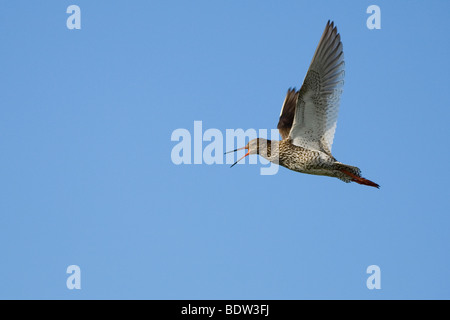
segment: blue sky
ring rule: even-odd
[[[450,106],[448,83],[450,47],[448,43],[450,2],[446,1],[282,1],[117,1],[1,1],[0,18],[1,61],[0,156],[0,298],[43,299],[450,299],[449,171],[447,167]],[[360,167],[364,176],[382,185],[380,190],[325,177],[300,174],[281,167],[277,175],[260,176],[260,165],[173,165],[170,155],[176,143],[170,140],[173,130],[184,127],[192,132],[195,120],[202,120],[204,129],[275,129],[286,89],[300,86],[328,18],[335,21],[343,40],[347,74],[332,154],[340,161]],[[75,264],[81,267],[81,291],[66,288],[66,267]],[[381,290],[366,289],[366,268],[374,264],[381,268]],[[381,7],[381,30],[368,30],[366,8],[373,3]],[[81,7],[81,30],[66,29],[67,9],[72,3]]]

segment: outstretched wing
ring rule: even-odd
[[[343,47],[340,37],[333,22],[328,21],[326,27],[316,50],[302,86],[298,94],[298,98],[292,128],[289,134],[293,144],[299,146],[312,150],[322,151],[331,156],[331,149],[336,127],[340,98],[342,91],[344,80],[344,66]]]
[[[290,133],[294,118],[296,105],[297,105],[298,95],[298,91],[294,88],[290,88],[287,93],[281,111],[279,121],[277,127],[283,140],[289,137],[289,133]]]

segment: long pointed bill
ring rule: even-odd
[[[245,145],[244,147],[240,148],[230,151],[223,153],[225,154],[232,153],[230,152],[235,152],[241,150],[246,149]]]
[[[250,154],[250,152],[247,152],[243,157],[238,160],[232,165],[231,165],[230,169],[231,168],[235,165],[241,160]],[[237,150],[241,150],[242,148],[241,149],[237,149]]]

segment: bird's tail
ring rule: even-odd
[[[380,186],[376,183],[367,179],[364,178],[359,175],[357,175],[345,169],[340,169],[340,171],[350,177],[350,180],[359,184],[365,185],[373,187],[380,188]]]

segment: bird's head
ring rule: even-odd
[[[245,146],[225,153],[235,152],[240,150],[244,150],[244,149],[248,151],[245,155],[234,163],[231,167],[232,167],[245,157],[252,154],[267,154],[268,149],[270,149],[270,140],[268,140],[261,138],[257,138],[252,140]]]

